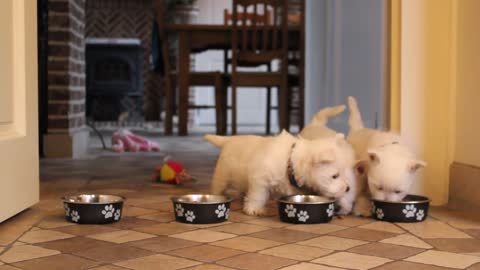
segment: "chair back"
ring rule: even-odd
[[[232,14],[232,26],[233,30],[232,41],[232,71],[235,72],[238,61],[247,61],[252,62],[256,61],[263,62],[279,59],[286,64],[288,49],[287,0],[233,0]],[[269,11],[273,14],[272,18],[268,15]],[[263,22],[257,19],[263,17]],[[248,17],[254,18],[248,21]],[[252,14],[247,17],[246,14]]]
[[[272,14],[271,10],[267,10],[267,12],[263,14],[255,14],[252,12],[241,12],[237,13],[237,17],[242,23],[245,16],[247,25],[252,25],[254,21],[259,24],[270,24],[271,26],[272,20],[271,22],[272,18],[271,19]],[[233,13],[228,10],[229,9],[224,9],[224,25],[232,25],[233,23]]]

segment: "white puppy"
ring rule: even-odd
[[[284,131],[276,137],[264,137],[247,135],[226,137],[211,135],[207,135],[203,138],[222,149],[214,173],[211,190],[213,194],[223,194],[229,187],[246,194],[244,202],[244,213],[251,215],[265,215],[265,205],[271,195],[277,195],[282,196],[302,193],[304,188],[315,193],[336,198],[343,196],[348,187],[343,173],[337,165],[334,148],[338,138],[322,139],[311,141],[295,137]]]
[[[356,163],[354,150],[351,146],[345,139],[342,139],[337,141],[336,156],[344,171],[348,183],[349,189],[344,195],[337,200],[337,204],[340,208],[337,213],[340,215],[346,215],[352,212],[357,215],[361,214],[361,208],[355,207],[353,210],[354,203],[359,196],[363,193],[362,187],[366,186],[364,177],[361,175],[355,175],[355,170],[354,168]],[[335,137],[337,133],[333,130],[327,127],[328,119],[339,114],[345,110],[345,106],[343,105],[332,107],[328,107],[323,109],[318,112],[307,126],[301,131],[300,136],[306,139],[312,140],[320,138],[330,138]]]
[[[391,132],[387,132],[364,128],[363,122],[355,99],[349,96],[348,103],[350,112],[349,121],[350,130],[347,140],[353,147],[356,153],[357,159],[361,159],[363,164],[356,167],[359,171],[366,174],[369,190],[372,197],[379,200],[400,201],[407,195],[414,179],[415,172],[420,168],[427,165],[424,161],[416,159],[400,136]],[[369,204],[365,204],[362,209],[365,214],[371,214]]]

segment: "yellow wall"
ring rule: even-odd
[[[399,57],[391,59],[392,72],[397,72],[394,77],[398,77],[398,88],[393,85],[391,98],[392,108],[397,107],[396,111],[391,112],[392,123],[399,122],[395,128],[400,130],[401,134],[413,143],[413,148],[428,164],[426,168],[422,170],[413,189],[414,193],[425,194],[432,198],[432,202],[437,205],[447,203],[448,197],[448,184],[449,166],[453,159],[454,125],[455,51],[455,7],[454,0],[404,0],[396,5],[394,0],[392,7],[392,15],[399,14],[400,19],[392,24],[392,42],[399,39],[398,51],[391,54],[399,53]]]
[[[458,2],[457,7],[458,12],[457,45],[457,81],[456,110],[456,136],[454,160],[458,162],[476,166],[480,166],[480,51],[480,37],[479,33],[480,25],[480,1],[476,0],[463,0]]]

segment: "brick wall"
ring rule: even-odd
[[[144,54],[143,78],[144,84],[144,114],[146,120],[159,120],[160,112],[161,108],[160,104],[161,100],[161,81],[160,76],[151,70],[150,64],[151,42],[151,33],[153,20],[152,5],[152,0],[86,0],[86,20],[85,33],[86,37],[111,38],[136,38],[140,39]]]
[[[70,133],[85,127],[85,45],[84,41],[85,17],[85,0],[49,0],[48,47],[48,133]]]

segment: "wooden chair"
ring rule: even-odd
[[[173,132],[173,111],[175,99],[175,93],[176,85],[178,85],[176,72],[171,70],[169,53],[167,32],[164,29],[166,15],[165,10],[165,4],[163,0],[154,0],[155,18],[158,25],[163,57],[164,73],[165,101],[165,117],[164,122],[166,135],[171,135]],[[217,134],[226,134],[226,119],[227,93],[225,85],[226,79],[224,75],[220,72],[190,72],[188,78],[189,86],[213,86],[215,90],[215,106],[197,105],[188,105],[188,109],[210,109],[214,108],[216,111],[216,130]],[[178,134],[181,135],[188,135],[186,134]]]
[[[288,98],[289,94],[288,75],[288,41],[287,10],[287,0],[233,0],[233,10],[232,23],[233,31],[231,52],[232,50],[232,68],[231,75],[232,97],[232,133],[237,134],[237,87],[279,87],[279,123],[281,129],[289,129],[289,105]],[[274,60],[280,60],[280,67],[278,71],[271,71],[247,72],[239,71],[238,68],[244,62],[261,64],[264,63],[270,63]],[[273,10],[273,19],[270,25],[266,20],[268,16],[263,16],[264,22],[259,22],[253,19],[249,24],[247,21],[247,16],[239,16],[240,13],[247,13],[253,6],[253,18],[258,18],[259,15],[264,14],[270,10]]]
[[[241,12],[237,13],[237,17],[240,22],[243,22],[245,16],[245,23],[251,26],[254,22],[257,24],[266,24],[271,25],[272,21],[272,12],[268,10],[262,14],[256,14],[252,12]],[[272,108],[271,95],[271,87],[266,87],[267,91],[266,106],[266,134],[271,134],[271,112]],[[272,68],[272,63],[269,61],[262,63],[255,62],[239,61],[238,66],[253,68],[257,68],[261,66],[266,66],[268,72],[271,72]],[[229,71],[228,68],[232,62],[232,58],[229,56],[230,50],[224,50],[224,72],[226,75]],[[233,12],[230,12],[227,8],[224,11],[224,25],[233,25]]]

